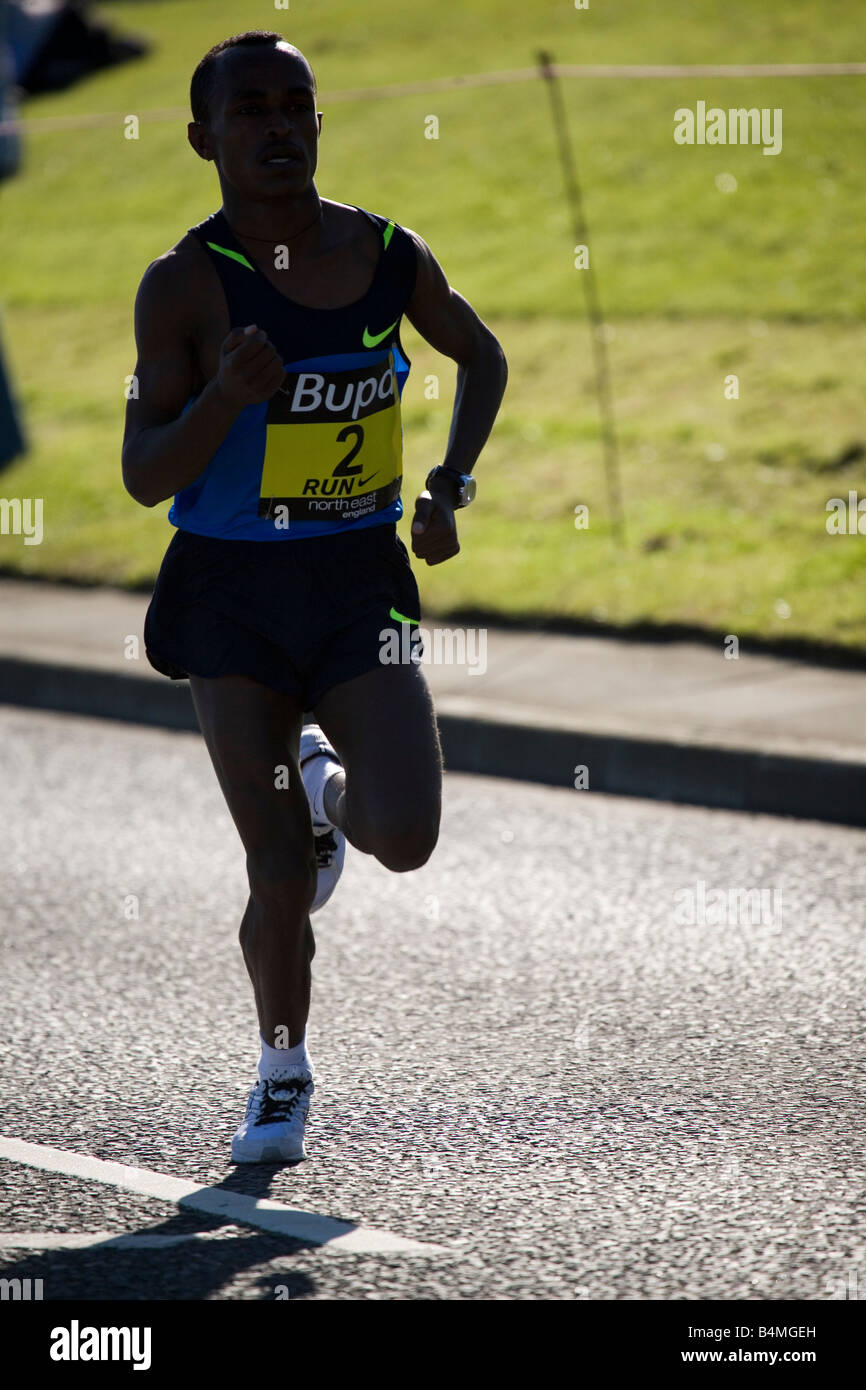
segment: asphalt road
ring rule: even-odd
[[[829,825],[711,811],[450,775],[440,847],[422,871],[398,877],[350,850],[339,891],[314,921],[318,939],[309,1040],[318,1075],[308,1131],[309,1161],[294,1168],[233,1168],[228,1150],[257,1061],[255,1014],[235,935],[247,893],[242,849],[199,737],[0,707],[2,743],[2,1134],[254,1195],[443,1247],[437,1254],[339,1254],[97,1183],[0,1161],[0,1275],[43,1278],[46,1298],[270,1299],[278,1295],[319,1299],[808,1299],[866,1297],[866,1197],[864,1193],[864,832]],[[15,1232],[40,1233],[195,1235],[159,1249],[15,1250]],[[726,897],[721,923],[700,905],[717,891],[766,890],[765,920],[753,923],[741,899]]]

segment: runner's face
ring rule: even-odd
[[[238,191],[256,198],[298,196],[311,185],[316,170],[320,117],[317,113],[310,69],[301,57],[286,48],[277,46],[254,53],[235,49],[221,55],[211,105],[211,130],[213,155],[223,178]]]

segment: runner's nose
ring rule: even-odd
[[[280,110],[271,110],[266,125],[266,135],[278,139],[294,138],[295,118]]]

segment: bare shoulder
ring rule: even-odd
[[[427,242],[418,232],[402,223],[403,230],[410,240],[415,250],[416,266],[415,292],[413,296],[413,307],[417,308],[420,302],[432,298],[441,298],[450,296],[453,292],[445,272]]]
[[[414,307],[418,307],[422,300],[450,297],[453,292],[443,269],[427,242],[418,232],[402,223],[402,228],[414,246],[417,266],[415,285]]]
[[[176,310],[192,302],[197,292],[206,287],[213,272],[211,265],[195,237],[188,231],[174,246],[152,261],[143,274],[139,289],[139,295],[144,294],[149,304],[164,303],[167,310],[171,306]]]
[[[380,236],[370,219],[358,207],[322,198],[321,200],[325,217],[329,220],[336,243],[354,241],[373,261],[378,257],[380,246]]]
[[[228,309],[216,269],[196,238],[188,231],[174,246],[150,263],[141,280],[135,302],[135,334],[140,357],[162,357],[168,354],[193,364],[193,389],[197,389],[217,368],[220,344],[230,329]]]
[[[438,265],[437,261],[425,239],[415,230],[401,223],[402,229],[414,244],[419,260],[424,260],[429,265]]]

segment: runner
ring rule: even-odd
[[[218,43],[200,62],[192,78],[189,141],[201,158],[216,163],[223,204],[147,268],[135,299],[136,387],[128,402],[123,450],[123,483],[133,499],[150,508],[173,497],[168,519],[176,528],[157,577],[143,632],[149,662],[171,679],[188,679],[201,731],[244,848],[250,892],[239,935],[256,1002],[261,1044],[258,1077],[231,1148],[234,1161],[294,1161],[305,1157],[304,1126],[315,1079],[306,1041],[315,942],[308,915],[329,899],[342,868],[346,842],[399,873],[424,865],[436,845],[440,821],[441,753],[431,696],[418,662],[382,664],[385,631],[408,623],[416,657],[419,596],[406,548],[396,534],[402,477],[401,393],[410,368],[398,333],[403,314],[433,347],[459,364],[448,450],[415,501],[411,549],[430,566],[458,554],[455,513],[475,496],[471,470],[489,434],[505,388],[507,369],[501,347],[464,298],[454,292],[422,237],[382,215],[320,197],[314,182],[322,123],[312,69],[299,51],[274,31],[251,31]]]

